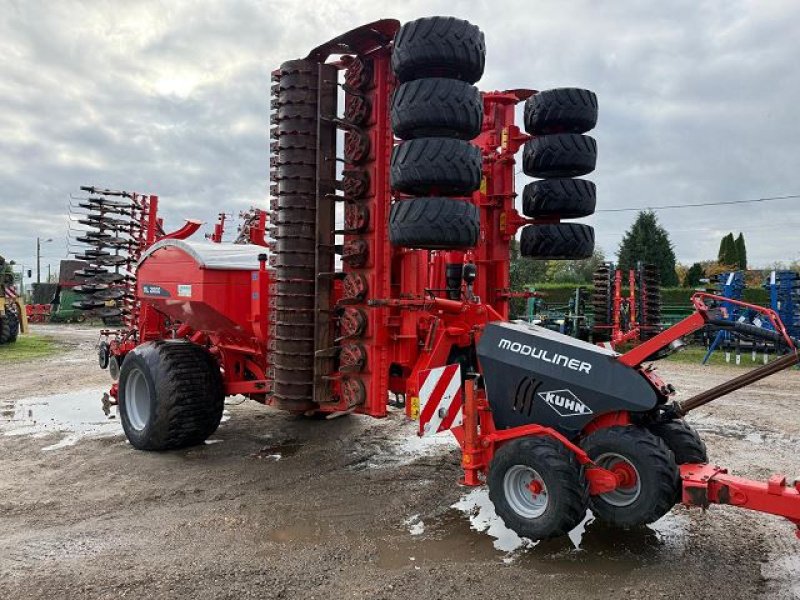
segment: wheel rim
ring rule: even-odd
[[[549,502],[549,494],[544,481],[539,473],[533,468],[523,465],[514,465],[505,473],[503,484],[504,494],[511,508],[520,516],[527,519],[535,519],[543,515],[547,509]]]
[[[605,453],[593,460],[598,467],[609,470],[617,476],[618,486],[615,490],[599,495],[603,500],[614,507],[626,507],[634,503],[639,497],[641,493],[641,478],[634,464],[622,455],[614,453]]]
[[[149,419],[151,410],[150,393],[145,376],[140,369],[134,368],[130,373],[127,379],[125,387],[125,407],[129,422],[135,430],[140,431],[144,429]]]

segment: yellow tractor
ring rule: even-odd
[[[4,258],[0,255],[0,344],[12,343],[16,341],[18,334],[28,332],[27,316],[23,299],[18,296],[14,283],[13,271],[7,266]]]

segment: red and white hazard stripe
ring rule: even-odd
[[[5,297],[13,299],[16,299],[18,295],[15,286],[4,286],[4,289]]]
[[[423,436],[435,434],[442,431],[446,431],[462,423],[463,417],[463,399],[461,369],[457,363],[420,372],[419,379],[419,395],[420,425],[419,434]]]

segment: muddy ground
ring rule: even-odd
[[[448,440],[422,446],[398,413],[382,421],[351,417],[324,422],[302,420],[247,402],[230,401],[225,422],[206,446],[163,454],[135,452],[122,437],[117,420],[103,416],[99,399],[109,377],[95,366],[96,331],[71,327],[39,326],[36,331],[57,337],[64,349],[58,356],[34,363],[0,364],[0,598],[511,598],[800,598],[800,544],[787,521],[724,507],[713,507],[708,513],[679,507],[652,527],[616,533],[589,522],[582,537],[524,546],[493,519],[484,494],[457,487],[459,455]],[[783,373],[698,411],[690,420],[702,430],[713,458],[745,476],[764,478],[775,470],[800,475],[800,419],[797,388],[800,371]],[[688,395],[742,371],[666,363],[660,372]]]

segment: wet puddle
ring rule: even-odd
[[[590,510],[581,524],[569,533],[568,537],[553,540],[533,541],[522,538],[505,526],[495,512],[486,488],[471,490],[440,517],[424,520],[418,514],[410,516],[403,523],[410,536],[401,542],[387,544],[381,553],[378,564],[384,568],[392,569],[436,563],[441,561],[518,563],[545,568],[552,572],[567,573],[601,570],[605,573],[624,574],[640,566],[649,559],[663,556],[664,551],[680,552],[684,545],[688,520],[687,515],[671,513],[650,526],[628,531],[607,528],[596,522]]]
[[[455,437],[447,431],[436,435],[421,437],[417,435],[418,424],[414,421],[407,421],[403,415],[392,414],[390,411],[390,416],[384,420],[366,423],[367,431],[372,435],[366,439],[355,440],[352,446],[353,459],[346,468],[355,471],[399,467],[429,457],[456,451],[459,447]]]
[[[114,406],[107,407],[108,415],[105,414],[101,400],[107,389],[86,389],[68,393],[14,400],[5,400],[0,403],[0,432],[4,435],[31,435],[39,437],[51,434],[60,434],[60,440],[43,448],[44,451],[57,449],[72,445],[85,437],[104,437],[117,435],[123,432]]]
[[[292,524],[292,525],[271,530],[265,532],[264,536],[272,542],[288,544],[312,542],[317,543],[324,543],[326,539],[330,536],[330,531],[328,527],[313,520],[309,520]]]
[[[303,446],[298,440],[291,438],[277,443],[271,444],[263,447],[258,451],[250,455],[251,458],[263,459],[266,460],[279,461],[284,458],[292,456],[298,453]]]

